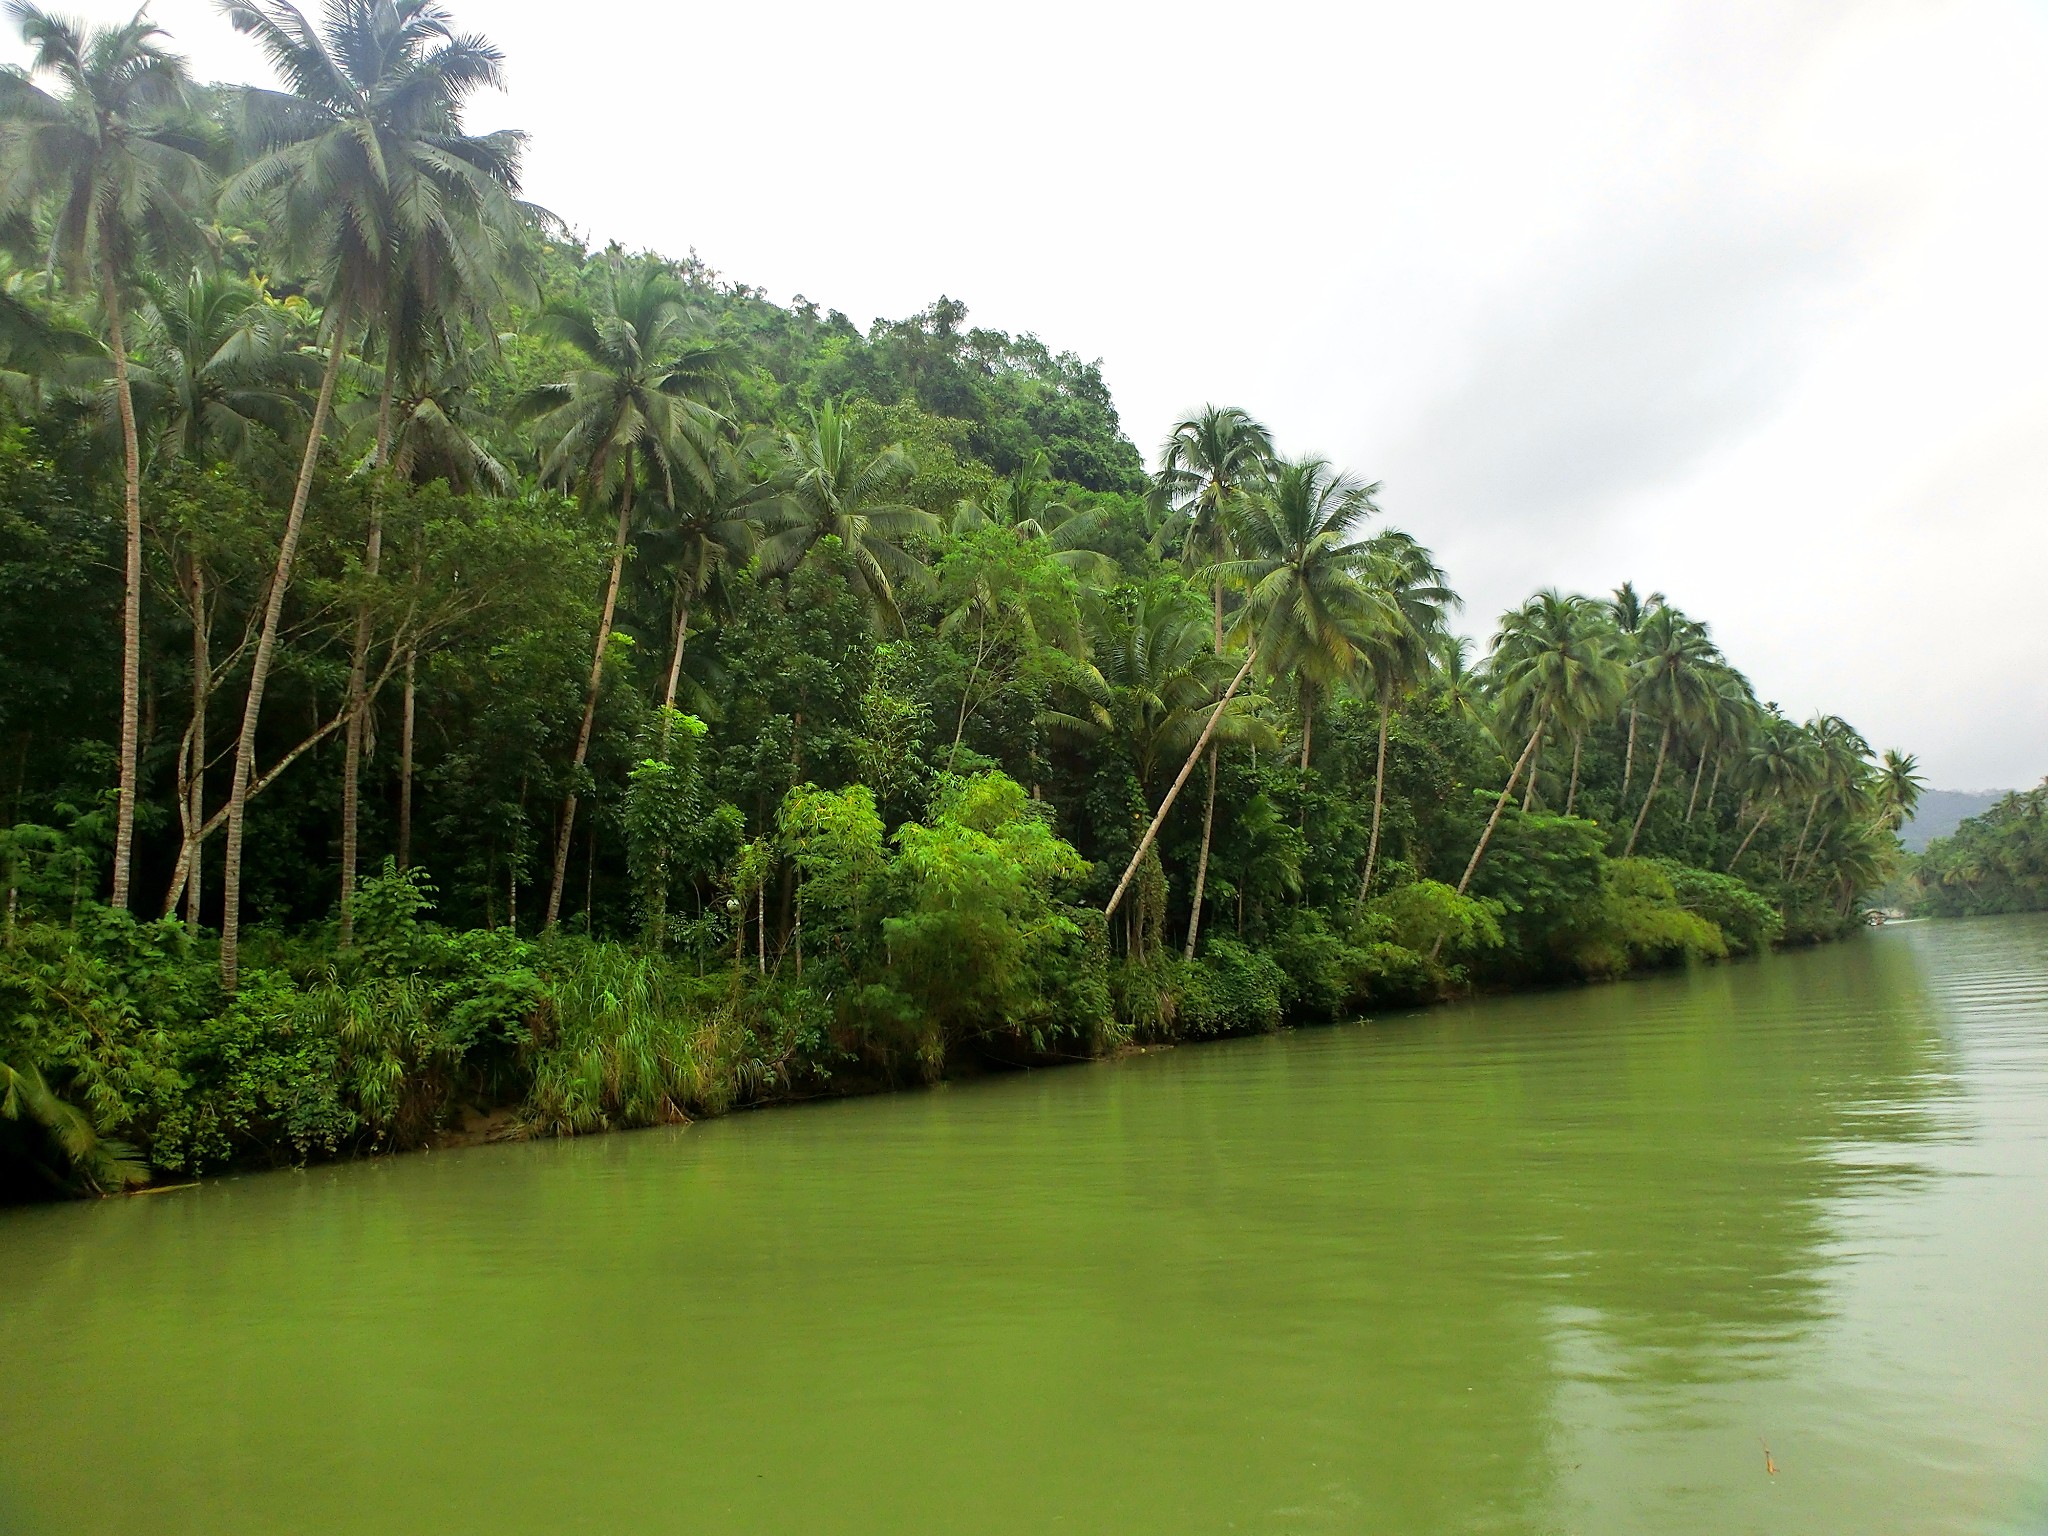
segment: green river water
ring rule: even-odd
[[[1358,1024],[584,1141],[522,1144],[231,1179],[144,1199],[0,1212],[0,1531],[41,1533],[1034,1532],[1988,1533],[2048,1531],[2048,918],[1903,925],[1823,949],[1601,988],[1501,999]]]

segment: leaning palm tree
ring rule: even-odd
[[[540,472],[547,483],[577,486],[586,515],[615,485],[618,511],[584,707],[559,825],[545,924],[551,929],[558,921],[578,800],[574,781],[587,758],[633,518],[635,491],[643,468],[658,482],[664,499],[673,505],[679,476],[705,495],[715,494],[724,420],[705,400],[731,362],[730,350],[707,336],[673,272],[663,265],[627,263],[615,248],[604,257],[596,302],[556,301],[545,309],[538,328],[576,353],[579,364],[559,380],[528,392],[518,403],[519,414],[533,420],[543,448]]]
[[[1820,755],[1809,733],[1775,712],[1775,705],[1766,711],[1754,734],[1754,740],[1741,770],[1741,782],[1749,802],[1755,806],[1753,821],[1726,866],[1731,874],[1763,825],[1781,801],[1802,793],[1819,782],[1821,766]]]
[[[255,38],[288,90],[243,92],[244,128],[262,154],[230,183],[227,207],[258,206],[339,303],[333,354],[338,357],[351,318],[368,320],[381,335],[386,359],[372,467],[381,471],[386,459],[399,356],[424,313],[486,321],[518,284],[528,213],[517,200],[524,135],[511,129],[475,136],[464,129],[464,105],[476,91],[503,85],[503,55],[486,38],[456,32],[450,14],[432,0],[334,0],[316,28],[289,0],[221,0],[233,27]],[[358,607],[348,686],[342,796],[340,943],[350,941],[356,863],[360,763],[367,724],[367,668],[371,615],[367,600]],[[373,582],[382,564],[382,502],[373,491],[362,571]],[[301,483],[310,475],[331,392],[324,391],[308,441]],[[239,867],[240,817],[230,827],[230,860]],[[276,589],[289,582],[289,564],[281,554]],[[259,643],[257,670],[267,671],[267,653]],[[261,702],[261,682],[252,679],[251,701]],[[287,541],[295,544],[296,515],[287,526]]]
[[[1231,514],[1248,490],[1264,483],[1274,451],[1269,432],[1240,408],[1209,405],[1174,425],[1161,451],[1161,464],[1150,497],[1156,511],[1183,524],[1183,561],[1190,566],[1206,561],[1212,568],[1211,590],[1213,647],[1219,657],[1224,652],[1224,579],[1220,571],[1232,553]],[[1191,959],[1195,951],[1213,836],[1219,745],[1211,745],[1202,841],[1185,954]]]
[[[1554,589],[1541,592],[1503,618],[1493,644],[1490,667],[1505,719],[1513,729],[1528,729],[1527,740],[1507,779],[1457,886],[1458,895],[1465,894],[1510,798],[1548,728],[1582,729],[1618,695],[1621,684],[1619,665],[1598,626],[1589,622],[1589,599],[1561,594]]]
[[[1230,659],[1209,649],[1200,620],[1178,602],[1142,594],[1130,609],[1098,594],[1084,593],[1082,612],[1091,664],[1081,676],[1082,709],[1046,712],[1039,722],[1056,735],[1115,741],[1128,758],[1146,800],[1168,766],[1177,759],[1183,764],[1144,834],[1104,912],[1112,916],[1193,768],[1213,739],[1266,748],[1278,742],[1262,713],[1262,699],[1238,693],[1256,654],[1250,652],[1232,673]]]
[[[1704,624],[1692,620],[1667,605],[1660,605],[1646,618],[1636,638],[1636,683],[1630,708],[1645,707],[1663,722],[1654,769],[1622,856],[1631,857],[1660,786],[1669,749],[1676,732],[1687,730],[1709,713],[1714,700],[1713,675],[1721,660]]]
[[[1391,722],[1399,700],[1430,677],[1434,649],[1442,643],[1448,612],[1459,603],[1429,551],[1404,532],[1387,529],[1366,541],[1367,579],[1390,599],[1392,621],[1369,633],[1365,659],[1378,716],[1378,728],[1373,809],[1367,856],[1360,888],[1360,902],[1370,897],[1382,827],[1387,750]]]
[[[896,587],[924,569],[921,561],[903,546],[911,537],[932,537],[941,531],[940,519],[899,499],[915,473],[915,464],[900,446],[888,446],[872,456],[863,453],[850,420],[829,401],[815,409],[804,429],[784,434],[776,500],[764,506],[763,520],[776,530],[759,547],[760,570],[769,576],[787,575],[830,538],[837,541],[848,561],[850,582],[881,623],[901,628]]]
[[[1885,751],[1878,766],[1876,792],[1881,821],[1895,834],[1912,818],[1926,783],[1918,771],[1917,757],[1890,748]]]
[[[1807,840],[1818,812],[1825,801],[1839,805],[1861,787],[1869,771],[1868,760],[1871,750],[1867,742],[1846,720],[1836,715],[1824,714],[1809,722],[1806,729],[1817,756],[1817,773],[1809,788],[1809,803],[1786,877],[1795,882],[1805,861]]]
[[[142,560],[141,459],[125,329],[129,291],[145,258],[189,245],[211,186],[198,135],[180,122],[187,84],[184,62],[161,46],[161,31],[140,12],[124,25],[90,29],[19,0],[6,7],[33,53],[30,69],[0,69],[0,217],[24,224],[48,204],[50,264],[77,286],[95,288],[103,312],[122,442],[125,542],[119,781],[111,901],[119,909],[129,906],[140,720]],[[52,76],[60,87],[54,94],[35,84],[34,75]]]

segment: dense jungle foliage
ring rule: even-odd
[[[1964,820],[1952,835],[1934,840],[1907,870],[1906,897],[1915,911],[1937,916],[1965,916],[2048,910],[2048,780],[2028,791],[2008,793],[1985,813]]]
[[[498,82],[499,55],[426,0],[331,0],[316,26],[277,0],[229,0],[224,17],[262,42],[282,87],[196,86],[147,22],[96,32],[16,7],[37,67],[0,80],[0,735],[0,1176],[14,1194],[420,1143],[451,1128],[577,1132],[802,1095],[1414,1004],[1456,989],[1588,978],[1836,933],[1887,874],[1918,779],[1832,715],[1797,724],[1757,697],[1700,623],[1657,594],[1539,594],[1501,619],[1482,659],[1450,628],[1457,601],[1426,547],[1382,521],[1378,489],[1319,459],[1289,459],[1245,412],[1207,406],[1174,427],[1148,470],[1093,363],[979,327],[955,301],[865,329],[803,300],[782,307],[696,261],[578,247],[519,196],[520,135],[467,133],[464,101]]]

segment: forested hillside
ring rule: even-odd
[[[0,860],[0,1170],[17,1193],[416,1143],[489,1110],[527,1133],[643,1124],[746,1100],[931,1078],[968,1063],[1027,1063],[1427,1000],[1454,988],[1586,978],[1836,934],[1888,875],[1919,780],[1833,715],[1796,723],[1759,698],[1701,621],[1655,592],[1539,593],[1492,625],[1483,656],[1455,635],[1451,581],[1363,476],[1281,451],[1285,427],[1196,401],[1148,460],[1127,437],[1096,364],[971,324],[957,301],[869,328],[654,254],[577,248],[519,194],[520,136],[467,134],[461,112],[501,61],[423,0],[337,5],[316,30],[282,4],[226,6],[275,63],[284,87],[194,86],[147,23],[95,34],[22,11],[39,69],[0,80],[0,208],[10,257],[0,276]]]
[[[2009,793],[1983,813],[1964,820],[1951,835],[1935,839],[1911,865],[1909,887],[1916,909],[1937,916],[1969,916],[2048,909],[2048,780],[2029,791]]]

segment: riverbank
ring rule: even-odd
[[[445,928],[427,919],[421,888],[401,878],[366,887],[358,944],[343,952],[316,936],[259,936],[236,994],[219,991],[212,948],[173,923],[144,924],[89,906],[75,925],[19,925],[0,954],[0,1020],[14,1040],[15,1109],[0,1125],[0,1165],[9,1199],[117,1191],[216,1171],[672,1123],[748,1106],[874,1093],[966,1075],[1101,1059],[1132,1049],[1267,1032],[1488,992],[1554,987],[1754,952],[1783,938],[1775,912],[1739,882],[1648,860],[1608,861],[1595,920],[1551,931],[1545,948],[1508,941],[1541,929],[1502,925],[1500,906],[1416,881],[1365,906],[1341,933],[1312,914],[1252,940],[1212,933],[1194,959],[1156,941],[1138,957],[1112,957],[1099,914],[1055,906],[1051,935],[1003,935],[1000,943],[1037,945],[1013,966],[1025,979],[1004,988],[989,973],[993,943],[922,953],[898,931],[886,965],[853,983],[827,952],[739,955],[720,966],[624,943]]]

